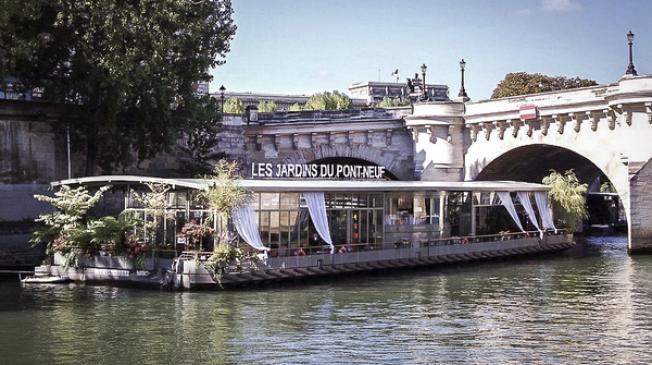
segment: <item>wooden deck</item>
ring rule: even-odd
[[[221,287],[229,287],[333,275],[339,275],[396,268],[401,268],[485,260],[494,258],[533,254],[563,250],[575,245],[571,234],[545,236],[543,241],[535,237],[497,241],[450,245],[401,248],[336,254],[329,254],[275,258],[270,258],[265,266],[237,271],[227,271],[220,278]],[[201,266],[187,265],[179,276],[179,287],[186,289],[207,289],[219,287],[205,268]]]

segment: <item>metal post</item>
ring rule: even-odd
[[[423,86],[422,84],[423,94],[423,100],[426,101],[428,100],[427,94],[426,77],[426,65],[424,64],[423,63],[421,67],[422,75],[422,80]]]
[[[163,214],[163,218],[162,216],[163,222],[163,245],[166,245],[167,243],[167,209],[168,193],[165,193],[166,207],[164,207]]]
[[[465,90],[465,84],[464,86],[465,81],[464,77],[465,69],[465,63],[466,63],[463,58],[460,62],[461,80],[461,88],[458,94],[458,97],[464,98],[468,98],[468,97]]]
[[[70,127],[68,122],[66,125],[66,134],[67,154],[67,173],[68,179],[71,179],[72,175],[71,168],[71,156],[70,135]]]
[[[124,210],[127,210],[128,206],[129,197],[130,193],[130,184],[127,184],[127,190],[125,191],[124,200]]]
[[[474,192],[470,192],[471,206],[471,236],[475,236],[476,234],[476,207],[473,201],[474,196]]]
[[[221,85],[219,89],[220,93],[221,105],[221,114],[225,113],[224,112],[224,95],[226,88],[223,86],[225,85]]]
[[[630,30],[627,34],[628,43],[629,51],[629,62],[627,70],[626,69],[626,74],[629,75],[635,76],[637,75],[637,71],[635,69],[633,62],[633,56],[632,49],[634,37],[634,35]]]
[[[440,237],[442,237],[444,233],[445,227],[445,219],[446,205],[446,201],[447,193],[443,190],[441,193],[440,191],[439,212],[439,227]]]

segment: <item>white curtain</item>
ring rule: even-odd
[[[535,192],[534,195],[538,210],[542,220],[542,224],[544,229],[553,229],[556,233],[557,229],[554,225],[553,219],[548,206],[548,192]]]
[[[255,210],[251,204],[245,204],[232,210],[232,221],[238,233],[245,242],[255,249],[267,251],[270,249],[265,247],[261,239],[256,221]]]
[[[524,230],[516,212],[514,205],[509,192],[497,192],[502,205],[506,208],[513,220],[520,230],[524,232]]]
[[[303,195],[305,200],[314,226],[320,236],[331,248],[331,254],[335,253],[335,249],[330,234],[328,221],[326,212],[324,192],[304,192]]]
[[[528,216],[530,221],[536,228],[539,232],[540,237],[543,239],[543,232],[540,228],[537,219],[536,215],[531,204],[528,192],[517,192],[518,198],[525,210]]]

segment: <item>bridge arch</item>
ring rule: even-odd
[[[540,183],[542,178],[552,169],[562,172],[573,168],[582,182],[589,183],[599,176],[604,176],[612,183],[620,197],[626,212],[628,223],[630,219],[630,187],[627,161],[623,159],[621,154],[607,146],[596,151],[595,145],[586,146],[581,143],[568,144],[560,143],[546,143],[539,141],[521,141],[521,143],[505,143],[493,144],[490,150],[473,145],[469,147],[465,162],[467,180],[516,180]]]
[[[313,148],[301,148],[287,155],[284,160],[285,163],[304,163],[343,160],[349,159],[360,162],[384,166],[388,176],[393,179],[400,180],[412,180],[414,175],[414,163],[411,156],[399,156],[389,153],[385,150],[366,145],[356,145],[352,146],[340,144],[332,145],[320,145]]]

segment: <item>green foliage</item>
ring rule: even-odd
[[[291,105],[290,105],[288,109],[288,111],[299,111],[303,110],[303,108],[299,103],[295,103]]]
[[[393,98],[384,97],[383,100],[376,104],[376,107],[381,108],[391,108],[396,107],[409,106],[411,103],[409,99]]]
[[[239,99],[234,97],[231,97],[225,101],[223,109],[224,113],[235,114],[243,114],[245,111],[244,103]]]
[[[338,91],[329,92],[325,91],[326,92],[318,93],[312,95],[302,108],[305,110],[342,110],[347,109],[351,106],[352,102],[350,98],[345,94]]]
[[[154,244],[156,246],[160,245],[158,233],[160,233],[163,220],[165,219],[167,203],[167,194],[171,187],[169,184],[149,183],[145,183],[149,189],[149,192],[143,193],[133,193],[133,198],[142,205],[152,220],[145,223],[145,227],[147,230],[147,242]]]
[[[219,124],[221,117],[219,110],[218,101],[210,97],[202,98],[202,107],[196,109],[193,118],[195,121],[193,128],[185,132],[185,145],[179,146],[189,157],[181,160],[181,167],[184,172],[191,176],[199,176],[211,173],[214,162],[225,157],[225,154],[221,152],[214,152],[218,142]]]
[[[84,186],[73,189],[64,185],[55,193],[53,197],[41,195],[33,195],[36,200],[48,203],[56,209],[55,213],[43,214],[34,220],[37,224],[30,241],[34,245],[45,244],[47,255],[60,251],[64,256],[67,264],[76,265],[80,254],[91,254],[97,251],[99,247],[99,242],[95,237],[94,229],[97,225],[93,221],[85,222],[87,212],[100,200],[102,196],[111,186],[102,187],[92,195]]]
[[[59,252],[64,256],[66,266],[71,265],[77,266],[79,257],[83,255],[92,255],[101,250],[116,254],[126,254],[133,259],[137,258],[133,253],[133,247],[138,247],[137,254],[139,255],[145,252],[145,245],[137,241],[130,233],[142,225],[142,221],[129,212],[123,212],[117,217],[107,216],[96,219],[88,219],[87,212],[100,200],[102,196],[111,186],[101,187],[95,194],[90,194],[84,186],[74,189],[63,185],[52,197],[35,195],[36,199],[50,204],[57,209],[54,213],[42,215],[34,221],[38,223],[31,240],[32,244],[47,244],[47,254]]]
[[[210,265],[213,267],[218,268],[227,266],[236,262],[241,252],[238,248],[230,244],[224,243],[219,243],[215,248],[213,253],[209,259]]]
[[[258,105],[257,108],[259,112],[276,112],[278,108],[277,107],[276,103],[273,101],[265,101],[261,100]]]
[[[555,213],[558,218],[563,216],[562,224],[571,231],[575,231],[578,221],[588,217],[585,195],[588,189],[588,185],[580,182],[572,169],[566,171],[563,175],[551,169],[551,174],[543,178],[543,183],[550,186],[550,195]]]
[[[232,210],[245,204],[251,199],[251,193],[241,186],[240,182],[241,178],[238,172],[238,167],[236,162],[229,162],[222,160],[217,163],[212,174],[204,178],[212,181],[209,189],[201,193],[200,197],[207,202],[208,206],[220,217],[220,234],[216,241],[220,242],[227,242],[227,222]]]
[[[598,85],[595,81],[588,79],[580,79],[579,77],[571,78],[560,76],[553,77],[544,75],[538,73],[530,74],[523,72],[508,73],[503,80],[499,82],[492,94],[491,98],[498,98],[538,93],[556,90],[568,89]]]
[[[35,219],[36,227],[30,242],[35,245],[42,244],[46,244],[48,254],[51,253],[55,240],[68,233],[79,225],[89,209],[93,207],[101,198],[104,193],[112,187],[106,186],[100,188],[93,194],[89,193],[85,187],[80,187],[73,189],[68,186],[64,185],[52,197],[41,195],[33,195],[36,200],[47,203],[56,209],[55,213],[43,214]]]
[[[134,159],[145,160],[171,148],[176,143],[180,132],[193,127],[193,109],[200,107],[192,86],[194,82],[211,80],[209,69],[222,64],[236,29],[232,19],[232,9],[230,0],[156,1],[71,1],[65,0],[37,1],[3,0],[0,21],[0,81],[8,75],[15,76],[25,89],[44,87],[44,99],[69,105],[72,112],[64,116],[71,125],[72,147],[86,154],[86,175],[92,175],[97,164],[106,172],[130,165]]]
[[[67,231],[63,236],[66,242],[64,247],[61,247],[59,251],[68,252],[74,251],[82,255],[91,255],[95,254],[101,250],[117,254],[126,253],[129,241],[134,239],[127,234],[132,231],[137,227],[141,225],[141,221],[129,213],[123,212],[118,218],[110,216],[89,220],[85,225],[75,227]]]
[[[609,181],[605,181],[607,182],[602,183],[600,187],[600,192],[603,193],[616,193],[616,190],[612,183]]]
[[[132,232],[138,227],[142,226],[143,222],[130,212],[124,210],[118,217],[106,216],[94,221],[89,221],[88,228],[92,233],[92,237],[91,241],[96,244],[100,245],[107,251],[111,251],[116,254],[119,254],[126,250],[128,242],[132,238],[128,236],[128,232]]]
[[[215,210],[220,215],[228,216],[232,210],[246,203],[251,197],[251,193],[240,185],[241,177],[238,172],[238,166],[236,162],[228,162],[225,160],[220,160],[214,168],[213,173],[205,178],[211,181],[211,187],[200,195],[205,199],[211,209]]]
[[[205,266],[212,275],[215,280],[221,285],[221,279],[223,271],[227,267],[235,265],[237,270],[241,270],[243,263],[247,262],[251,264],[249,268],[251,269],[255,269],[259,259],[255,252],[242,250],[241,248],[227,243],[220,243],[215,248],[213,253],[209,258]]]

